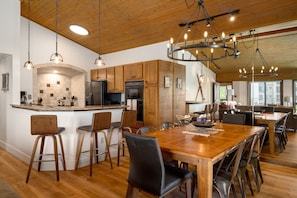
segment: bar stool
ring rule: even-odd
[[[31,134],[34,135],[38,135],[35,140],[35,141],[30,161],[29,168],[27,174],[26,183],[28,183],[33,162],[38,162],[38,172],[40,171],[41,165],[42,162],[55,161],[56,175],[57,181],[59,181],[59,174],[58,151],[57,144],[56,135],[58,135],[61,149],[61,153],[62,157],[63,165],[64,170],[66,170],[66,166],[64,152],[63,143],[61,133],[66,129],[63,127],[58,127],[57,124],[57,116],[55,115],[32,115],[31,118]],[[48,154],[43,154],[44,146],[46,137],[52,137],[53,141],[54,151],[54,160],[44,160],[42,159],[44,155],[50,155]],[[38,160],[34,160],[37,147],[37,146],[40,139],[41,138],[40,150],[38,158]]]
[[[81,137],[80,138],[78,146],[76,156],[76,160],[75,169],[77,171],[80,158],[83,143],[84,139],[86,133],[91,133],[90,140],[90,176],[92,176],[93,152],[94,154],[94,141],[95,143],[95,150],[96,154],[95,155],[96,159],[96,163],[98,163],[99,159],[99,155],[103,154],[107,154],[109,158],[111,168],[113,168],[109,149],[109,143],[107,139],[106,133],[102,130],[109,130],[111,126],[111,112],[101,112],[97,113],[94,113],[93,116],[92,121],[92,125],[82,126],[78,127],[78,131],[79,130],[83,132]],[[103,134],[106,146],[106,149],[104,153],[99,153],[98,144],[98,133],[102,133]]]
[[[110,145],[114,129],[118,129],[118,144],[117,142],[118,148],[118,153],[117,162],[117,166],[119,166],[120,156],[120,152],[122,146],[122,152],[124,157],[124,148],[125,142],[124,131],[130,131],[128,132],[132,133],[132,128],[130,127],[134,127],[136,125],[137,119],[137,111],[131,110],[126,110],[122,112],[120,126],[114,126],[112,129],[109,141],[109,145]]]

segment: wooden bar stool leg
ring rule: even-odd
[[[39,156],[38,169],[38,173],[40,171],[41,167],[41,163],[43,156],[44,145],[45,139],[46,136],[41,136],[42,138],[40,148]]]
[[[112,138],[113,132],[115,128],[113,127],[112,126],[109,130],[108,144],[110,148]],[[105,155],[105,160],[107,160],[107,155]]]
[[[90,176],[92,176],[92,169],[93,159],[94,145],[94,139],[95,133],[91,132],[90,143]]]
[[[105,133],[106,132],[102,132],[105,140],[106,148],[106,152],[105,159],[106,161],[106,156],[108,156],[110,162],[111,168],[112,169],[113,169],[112,162],[110,154],[110,151],[107,137]]]
[[[121,139],[118,134],[118,151],[117,162],[117,166],[119,166],[120,162],[120,153],[122,140]],[[120,128],[118,133],[122,132],[121,131]]]
[[[63,144],[62,137],[60,134],[58,135],[60,144],[62,157],[63,161],[63,165],[64,171],[66,171],[66,167],[65,156]]]
[[[78,168],[78,166],[80,158],[82,147],[82,146],[84,139],[85,133],[84,131],[81,135],[78,145],[76,155],[76,157],[75,170],[79,169]]]
[[[26,183],[28,183],[32,167],[33,162],[34,160],[37,147],[39,139],[41,138],[41,136],[37,136],[39,137],[36,137],[35,142],[33,147],[33,151],[32,152],[29,166],[26,179]]]
[[[57,140],[55,135],[52,135],[53,140],[54,152],[55,162],[56,172],[56,176],[58,182],[59,180],[59,168],[58,155]]]

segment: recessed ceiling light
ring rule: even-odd
[[[89,34],[88,30],[80,26],[76,25],[70,25],[70,27],[69,27],[71,31],[72,31],[77,34],[82,35],[88,35]]]

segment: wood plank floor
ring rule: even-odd
[[[33,168],[28,185],[25,182],[28,165],[13,156],[0,148],[0,178],[9,184],[18,192],[21,197],[27,198],[63,198],[68,197],[77,198],[100,197],[109,198],[120,198],[125,196],[127,185],[127,177],[129,169],[129,157],[122,157],[120,167],[116,167],[116,159],[113,159],[114,169],[110,169],[108,162],[101,162],[93,166],[93,178],[89,177],[89,168],[85,167],[75,171],[60,171],[60,181],[56,182],[55,172],[38,172]],[[263,155],[266,162],[261,162],[262,169],[264,178],[264,182],[261,186],[261,193],[255,193],[255,198],[284,198],[297,197],[297,168],[293,168],[292,164],[297,164],[297,133],[289,133],[289,141],[286,150],[276,156]],[[184,194],[178,190],[176,190],[166,197],[184,197]],[[139,198],[151,198],[152,196],[140,191]],[[281,165],[270,163],[279,160]],[[247,197],[252,197],[248,189],[247,191]],[[269,157],[271,158],[269,162]]]

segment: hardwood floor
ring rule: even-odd
[[[58,198],[72,197],[74,198],[101,197],[120,198],[125,196],[127,185],[127,177],[129,169],[129,157],[121,157],[121,163],[120,167],[116,167],[116,158],[113,159],[114,169],[110,169],[108,161],[93,165],[93,177],[89,178],[89,167],[85,167],[75,171],[60,171],[60,180],[58,183],[56,180],[55,172],[51,171],[38,173],[35,169],[32,170],[30,179],[27,185],[25,181],[28,165],[13,156],[0,148],[0,178],[9,184],[18,192],[21,197],[40,198],[49,198],[53,197]],[[264,182],[261,186],[261,192],[257,193],[254,186],[255,198],[270,198],[297,197],[297,166],[294,165],[297,164],[297,133],[288,133],[289,137],[289,141],[286,150],[276,156],[271,156],[264,154],[263,157],[267,162],[261,162],[262,169],[264,178]],[[184,193],[177,190],[166,197],[184,197]],[[151,198],[152,196],[143,192],[139,192],[139,198]],[[252,197],[248,189],[247,190],[247,197]],[[283,165],[273,164],[278,161]],[[237,197],[240,197],[239,192]]]

